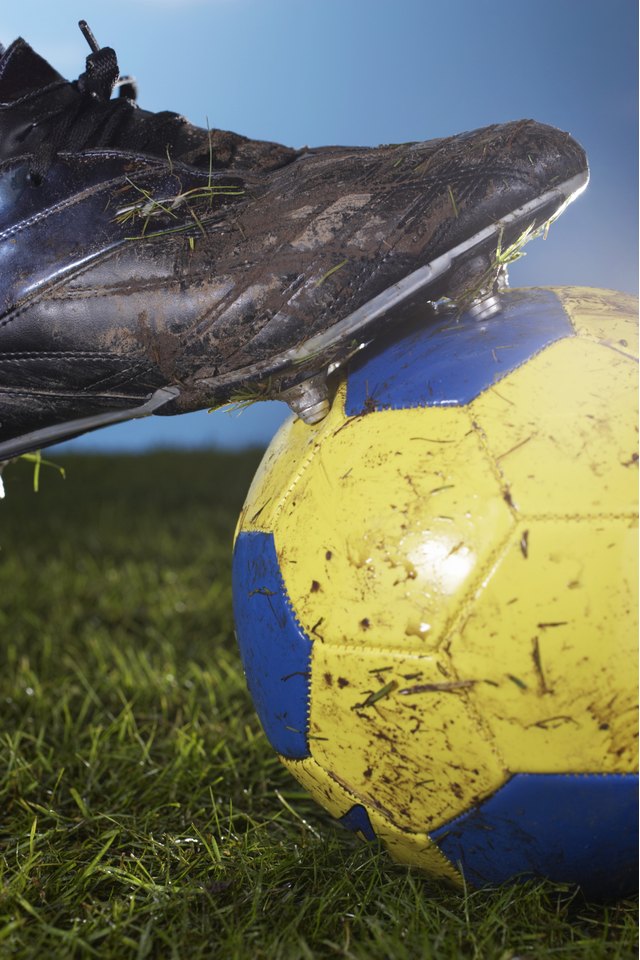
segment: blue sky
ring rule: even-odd
[[[552,228],[548,239],[529,245],[526,258],[511,268],[511,285],[576,284],[607,287],[638,293],[638,199],[637,4],[632,0],[421,0],[108,0],[23,0],[1,5],[0,41],[7,45],[20,34],[70,80],[82,72],[88,47],[75,24],[85,17],[101,44],[115,47],[122,72],[134,74],[140,84],[140,104],[149,109],[174,109],[198,123],[299,146],[344,143],[368,145],[426,139],[520,117],[531,117],[567,129],[587,148],[593,178],[587,191]],[[238,415],[225,412],[149,419],[104,430],[73,442],[76,449],[143,449],[150,445],[217,445],[234,447],[267,442],[288,411],[281,403],[261,404]]]

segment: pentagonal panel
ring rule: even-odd
[[[482,719],[490,725],[506,765],[511,772],[626,772],[637,769],[637,548],[637,531],[633,521],[585,518],[581,520],[534,521],[529,528],[523,526],[481,590],[469,602],[460,625],[448,647],[457,678],[469,684],[468,697]]]
[[[637,366],[630,358],[602,344],[577,337],[555,343],[480,397],[471,405],[471,414],[507,486],[516,509],[524,515],[550,515],[623,514],[637,511]]]
[[[540,289],[506,291],[503,297],[503,310],[499,315],[481,323],[468,314],[457,317],[454,313],[434,318],[427,313],[422,322],[384,348],[357,355],[349,366],[345,410],[350,416],[374,409],[405,409],[423,406],[464,405],[550,343],[574,333],[563,306],[553,291]]]
[[[449,859],[462,866],[466,879],[476,886],[502,883],[514,877],[545,877],[556,882],[579,884],[587,897],[609,898],[634,894],[638,880],[638,776],[633,774],[535,775],[519,774],[480,805],[432,834]]]
[[[326,643],[350,643],[359,648],[375,645],[421,653],[438,645],[459,601],[513,525],[513,518],[476,433],[471,428],[465,412],[454,408],[386,412],[346,421],[318,444],[313,462],[301,472],[282,505],[274,530],[280,566],[297,616],[310,637]]]
[[[311,641],[296,622],[286,590],[281,578],[272,534],[257,532],[241,532],[236,540],[233,559],[234,609],[237,636],[248,686],[263,728],[273,747],[284,756],[295,758],[308,757],[307,724]]]

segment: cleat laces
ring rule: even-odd
[[[33,151],[29,174],[30,181],[35,187],[40,185],[58,154],[62,151],[76,152],[88,147],[116,146],[120,149],[133,148],[143,153],[148,143],[156,141],[163,127],[185,124],[184,118],[170,110],[154,114],[153,123],[148,125],[146,136],[138,129],[129,137],[127,128],[133,113],[137,110],[135,81],[129,76],[120,77],[116,52],[110,47],[100,47],[86,22],[82,19],[78,24],[92,51],[87,57],[85,70],[73,84],[80,95],[75,101],[56,108],[43,115],[37,124],[50,124],[51,132]],[[119,97],[112,99],[112,93],[119,87]]]

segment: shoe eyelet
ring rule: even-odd
[[[44,179],[43,175],[42,175],[36,171],[29,171],[26,178],[27,181],[31,186],[38,187],[42,186]]]

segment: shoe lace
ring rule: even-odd
[[[58,153],[62,150],[74,152],[88,146],[112,145],[117,138],[118,146],[125,147],[131,145],[143,150],[151,136],[136,130],[135,143],[129,144],[127,134],[116,137],[137,108],[136,100],[137,92],[135,81],[130,77],[120,77],[116,53],[111,47],[100,47],[85,20],[80,20],[79,26],[92,51],[87,57],[85,71],[74,84],[81,95],[75,101],[53,109],[40,118],[40,123],[54,121],[50,125],[51,133],[34,149],[30,171],[31,182],[37,186],[41,183]],[[183,119],[176,114],[166,111],[155,115],[156,125]],[[112,99],[113,90],[119,88],[119,98]]]

